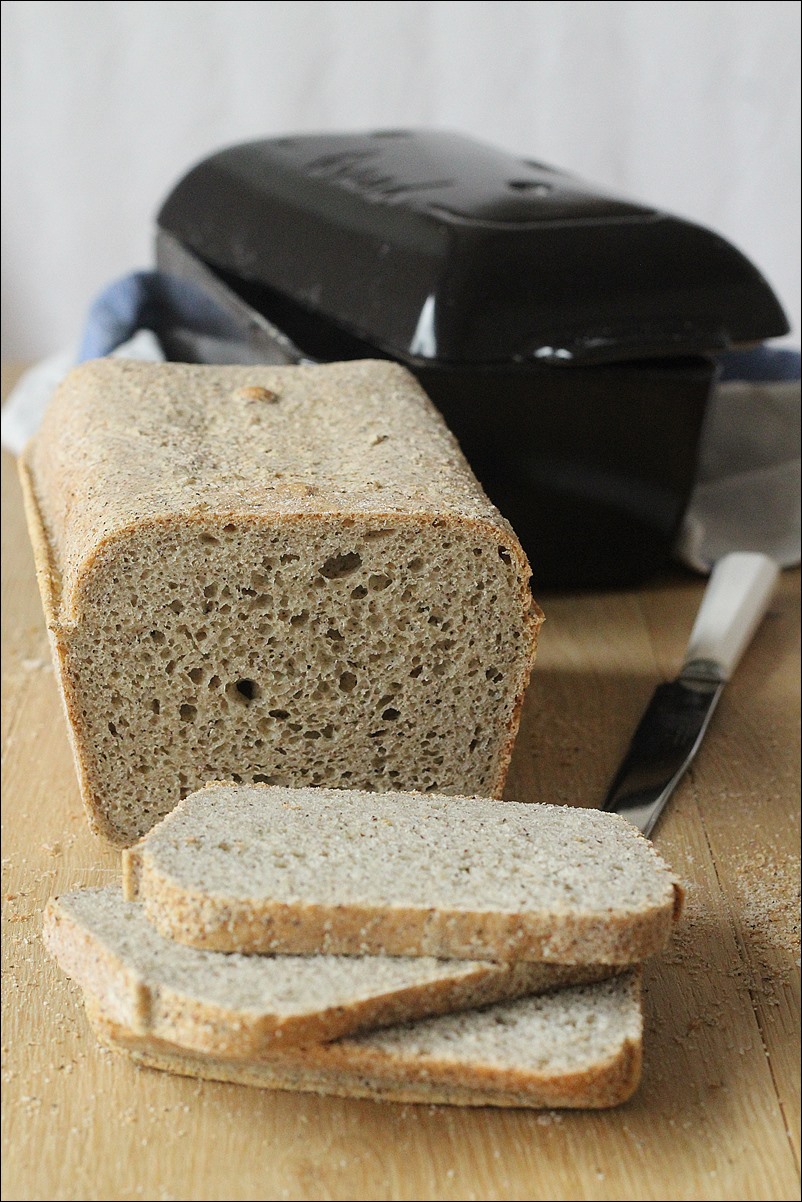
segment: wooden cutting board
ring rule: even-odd
[[[784,572],[776,599],[713,718],[704,746],[655,835],[655,843],[688,885],[687,914],[667,955],[646,970],[645,1078],[637,1096],[618,1110],[596,1113],[507,1111],[405,1106],[277,1093],[183,1079],[138,1068],[96,1047],[86,1025],[77,988],[48,960],[40,941],[41,911],[50,894],[118,879],[118,855],[89,834],[84,821],[49,656],[13,462],[3,455],[3,489],[4,1021],[3,1198],[12,1199],[794,1199],[799,1197],[799,970],[798,871],[799,571]],[[507,790],[510,799],[597,805],[655,683],[676,673],[704,585],[679,571],[638,591],[539,596],[547,618]]]

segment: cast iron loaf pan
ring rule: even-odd
[[[600,192],[566,173],[448,132],[398,131],[277,138],[234,146],[202,161],[174,187],[158,215],[158,268],[216,303],[220,325],[200,338],[185,326],[179,310],[166,305],[160,334],[171,358],[195,361],[285,363],[387,356],[410,367],[441,410],[490,496],[513,524],[532,561],[535,587],[626,586],[642,581],[666,560],[693,483],[700,432],[715,373],[715,353],[787,332],[786,317],[768,284],[752,264],[722,237],[689,222]]]

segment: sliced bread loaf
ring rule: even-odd
[[[91,997],[86,998],[89,1017],[100,1042],[144,1065],[184,1075],[270,1088],[410,1103],[437,1103],[474,1106],[601,1108],[622,1104],[634,1092],[640,1079],[642,1043],[639,972],[635,971],[599,984],[573,988],[466,1013],[437,1017],[329,1043],[281,1050],[255,1060],[235,1060],[200,1054],[142,1033],[112,1019]]]
[[[681,888],[648,841],[621,817],[596,810],[406,793],[373,793],[319,789],[305,790],[214,783],[187,798],[122,859],[125,897],[142,899],[150,918],[166,936],[203,948],[247,952],[373,954],[583,963],[632,964],[662,948],[681,905]]]
[[[212,778],[314,786],[431,789],[451,794],[501,795],[542,616],[529,594],[529,564],[511,528],[484,494],[448,429],[411,374],[395,363],[366,361],[306,367],[218,367],[105,360],[83,365],[64,381],[20,466],[42,597],[88,816],[93,828],[117,844],[131,844],[190,791]]]
[[[611,971],[598,965],[584,969],[544,965],[508,965],[415,958],[310,956],[239,956],[203,951],[166,941],[148,922],[141,906],[124,902],[117,887],[81,890],[50,901],[45,914],[43,939],[64,970],[98,998],[108,1017],[130,1029],[207,1052],[240,1057],[257,1055],[279,1042],[285,1044],[333,1039],[347,1032],[489,1003],[578,981],[596,981]]]

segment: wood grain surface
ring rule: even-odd
[[[404,1106],[279,1093],[187,1080],[140,1068],[96,1047],[85,1020],[78,990],[49,960],[40,941],[41,911],[51,893],[118,879],[120,857],[89,834],[82,813],[44,629],[13,462],[3,454],[3,774],[4,1014],[3,1198],[14,1199],[789,1199],[799,1198],[799,572],[785,572],[768,615],[719,705],[704,745],[655,834],[655,843],[688,885],[687,912],[669,952],[646,970],[645,1079],[635,1098],[617,1110],[599,1113],[506,1111]],[[506,793],[513,799],[597,805],[655,683],[676,673],[704,585],[679,571],[636,591],[538,597],[548,615]]]

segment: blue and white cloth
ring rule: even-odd
[[[721,357],[721,375],[707,411],[700,449],[697,478],[675,546],[677,559],[705,574],[721,556],[733,550],[763,551],[785,567],[800,563],[800,352],[763,346],[753,350],[732,352]],[[10,396],[2,415],[2,445],[17,455],[37,428],[55,387],[73,366],[88,359],[108,356],[160,362],[167,358],[155,332],[159,307],[166,302],[187,328],[201,333],[215,329],[215,304],[193,286],[155,272],[141,271],[122,278],[103,291],[89,310],[80,347],[51,356],[24,374]]]

